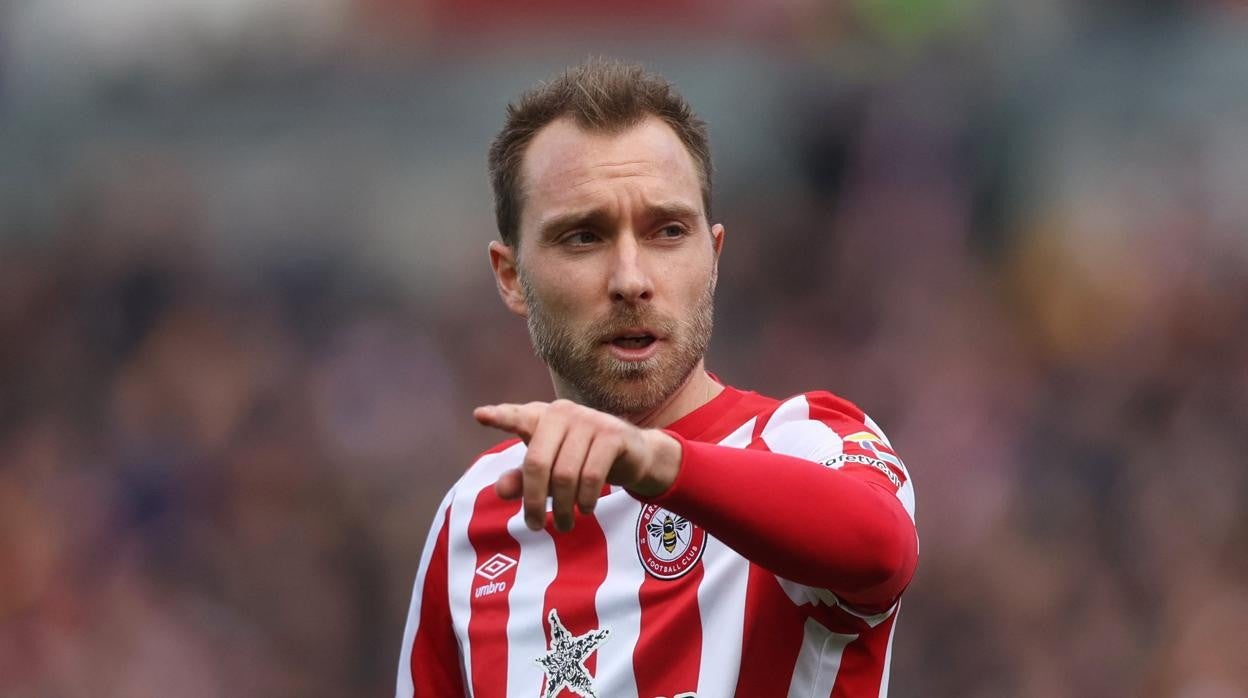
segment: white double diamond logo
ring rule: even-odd
[[[476,574],[488,580],[493,580],[513,567],[518,563],[515,560],[501,553],[496,553],[476,569]]]

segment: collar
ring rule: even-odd
[[[721,440],[739,427],[750,418],[774,405],[776,401],[753,392],[740,390],[722,383],[724,389],[712,399],[698,408],[665,427],[687,439],[713,443]]]

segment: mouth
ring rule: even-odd
[[[626,349],[643,349],[654,343],[657,339],[654,335],[647,333],[631,333],[614,337],[609,342],[614,346]]]
[[[653,355],[661,338],[648,329],[639,328],[637,329],[627,329],[607,337],[605,341],[613,355],[618,359],[629,361],[642,361]]]

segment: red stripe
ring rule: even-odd
[[[801,647],[804,634],[805,612],[793,603],[780,587],[774,575],[761,567],[751,564],[746,597],[741,666],[734,696],[765,698],[772,696],[787,696],[790,681]]]
[[[779,406],[779,403],[766,413],[758,415],[753,430],[751,438],[751,442],[757,442],[761,437],[766,426],[774,415],[775,411]]]
[[[884,664],[889,636],[897,615],[895,611],[890,617],[846,646],[843,652],[839,670],[830,698],[855,698],[868,695],[878,695],[885,668]]]
[[[447,579],[448,555],[448,535],[450,511],[448,507],[429,562],[421,595],[421,609],[417,630],[414,636],[409,665],[416,698],[430,698],[464,694],[457,642],[454,634],[449,606]]]
[[[513,564],[492,580],[481,574],[473,574],[468,592],[470,601],[470,614],[468,633],[474,695],[480,698],[505,697],[507,681],[507,625],[509,613],[508,599],[514,582],[517,567]],[[519,511],[520,501],[504,501],[497,496],[491,483],[479,492],[467,530],[467,537],[476,554],[477,570],[501,553],[517,563],[521,555],[519,545],[507,531],[507,521]]]
[[[865,413],[850,401],[820,390],[804,394],[809,408],[810,418],[822,421],[833,420],[842,423],[848,422],[865,429]]]
[[[774,409],[779,404],[776,400],[751,392],[743,392],[726,386],[723,392],[695,411],[665,427],[683,436],[687,439],[711,443],[721,441],[751,418]]]
[[[673,580],[663,580],[647,575],[639,588],[640,630],[632,658],[639,696],[669,696],[697,690],[702,647],[702,625],[697,596],[697,592],[704,576],[703,564],[700,560],[687,574]]]
[[[547,512],[546,529],[552,537],[557,563],[556,575],[546,590],[542,615],[548,648],[551,638],[551,630],[547,620],[551,609],[555,609],[562,624],[575,637],[600,627],[595,604],[596,593],[605,580],[607,573],[607,557],[605,536],[600,525],[595,517],[576,514],[573,530],[559,533],[554,527],[553,514]],[[592,677],[596,670],[597,651],[587,657],[585,664]],[[576,698],[576,694],[565,687],[557,696]],[[543,683],[543,696],[546,689]]]

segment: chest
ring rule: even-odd
[[[535,532],[525,528],[518,504],[482,496],[461,522],[453,520],[449,554],[449,586],[453,624],[476,695],[544,695],[551,682],[585,673],[601,695],[669,696],[696,691],[703,656],[738,657],[745,619],[745,599],[750,563],[692,522],[661,507],[643,504],[622,491],[602,497],[593,517],[578,517],[573,531],[560,533],[550,528]],[[571,687],[552,695],[577,695]]]

